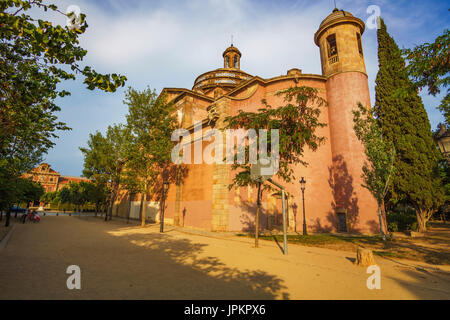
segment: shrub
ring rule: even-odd
[[[388,212],[386,216],[388,227],[389,232],[405,231],[413,231],[417,230],[417,222],[415,212],[410,210],[406,210],[404,211],[396,211]]]

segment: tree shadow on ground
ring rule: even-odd
[[[274,299],[278,298],[289,299],[289,295],[285,290],[287,289],[282,280],[261,270],[243,270],[228,266],[216,257],[203,255],[203,251],[207,244],[194,243],[188,239],[181,239],[171,235],[151,233],[141,234],[137,228],[131,229],[119,229],[109,232],[110,236],[116,237],[134,247],[128,254],[136,255],[136,259],[140,261],[138,269],[132,272],[143,272],[147,275],[143,281],[152,287],[158,277],[164,278],[163,285],[151,291],[157,295],[149,295],[148,298],[179,299]]]
[[[410,256],[416,257],[428,263],[438,265],[446,264],[450,264],[450,251],[439,247],[434,248],[409,241],[405,241],[397,240],[398,241],[390,242],[386,243],[385,248],[391,251],[395,251],[399,253],[404,253]]]
[[[397,269],[400,271],[400,275],[393,276],[389,275],[385,278],[393,281],[414,295],[416,299],[447,299],[450,295],[450,273],[443,271],[428,271],[421,267],[408,265],[398,265]]]

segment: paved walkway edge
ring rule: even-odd
[[[11,228],[4,238],[0,241],[0,252],[5,248],[16,226],[14,223]]]

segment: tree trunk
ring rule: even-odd
[[[127,225],[129,222],[131,210],[132,199],[132,195],[130,193],[129,198],[128,208],[127,217]]]
[[[260,202],[260,197],[261,183],[258,183],[257,196],[257,207],[255,221],[255,247],[258,248],[259,242],[259,220]]]
[[[109,208],[108,206],[107,213],[105,215],[105,221],[107,221],[109,215],[109,220],[111,220],[113,207],[114,203],[116,199],[116,187],[114,187],[114,189],[112,191],[110,201]]]
[[[385,228],[384,228],[381,210],[381,204],[378,204],[378,212],[380,228],[380,232],[384,241],[386,241]]]
[[[383,222],[384,224],[386,234],[388,231],[388,226],[387,222],[386,213],[385,201],[383,200],[382,199],[382,204],[381,209]]]
[[[112,207],[114,202],[113,198],[111,195],[111,199],[108,207],[105,213],[105,220],[103,221],[108,221],[108,216],[110,211],[112,211]]]
[[[420,210],[416,210],[416,214],[418,226],[418,232],[426,232],[426,222],[428,221],[427,216],[427,211],[418,209]]]
[[[6,215],[5,227],[8,227],[10,224],[10,219],[11,213],[9,210]]]
[[[147,194],[148,193],[144,192],[143,197],[142,214],[142,221],[141,226],[144,227],[146,223],[146,216],[147,200]]]

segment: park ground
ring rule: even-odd
[[[276,241],[260,240],[260,247],[255,249],[253,239],[234,235],[198,233],[167,226],[164,234],[159,234],[159,225],[151,225],[144,228],[118,220],[105,222],[98,217],[59,216],[43,216],[40,223],[16,223],[8,243],[0,252],[0,299],[450,299],[450,265],[444,263],[436,264],[376,255],[375,260],[381,271],[381,289],[368,290],[366,268],[354,265],[355,252],[348,248],[331,249],[306,246],[290,243],[288,255],[283,255]],[[67,277],[66,270],[69,265],[78,265],[81,270],[81,290],[69,290],[66,285]]]

